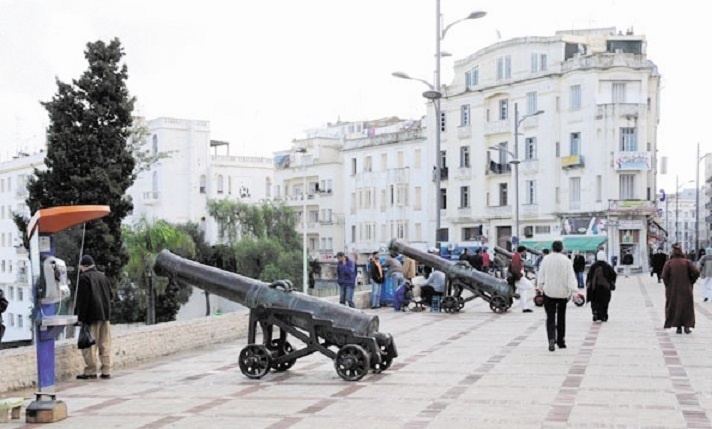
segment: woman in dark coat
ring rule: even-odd
[[[611,297],[611,291],[615,289],[615,284],[617,276],[615,271],[605,260],[604,256],[591,265],[586,279],[587,293],[586,292],[587,299],[591,304],[591,308],[594,322],[599,321],[607,322],[608,318],[608,308]]]
[[[661,248],[658,248],[657,252],[652,257],[652,263],[653,273],[657,275],[658,283],[660,283],[661,279],[662,271],[664,266],[667,261],[667,256]]]
[[[695,328],[695,319],[692,286],[699,276],[699,270],[694,264],[688,260],[680,244],[676,243],[672,248],[670,259],[663,268],[662,277],[665,286],[666,298],[664,328],[677,327],[677,333],[681,335],[683,327],[686,334],[691,333],[690,328]]]

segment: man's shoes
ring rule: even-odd
[[[100,377],[102,379],[110,379],[111,377],[111,375],[109,374],[101,374]]]
[[[678,334],[682,334],[682,329],[681,327],[677,327],[676,333]]]
[[[549,348],[548,348],[550,352],[553,352],[555,349],[555,342],[554,340],[550,340],[549,343]]]
[[[98,375],[94,374],[89,375],[87,374],[79,374],[81,375],[77,375],[76,378],[77,380],[81,380],[96,379]]]
[[[562,341],[557,343],[558,347],[558,348],[563,349],[567,348],[567,347],[564,341]]]
[[[534,311],[531,309],[525,309],[524,308],[523,313],[531,313]]]
[[[684,330],[685,334],[690,334],[691,332],[690,328],[688,327],[684,327]]]

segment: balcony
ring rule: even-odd
[[[472,133],[471,129],[471,125],[468,125],[470,124],[458,127],[458,138],[461,139],[468,139],[471,137]]]
[[[494,161],[490,161],[489,164],[487,173],[500,174],[507,174],[511,173],[511,165],[507,163],[502,164]]]
[[[508,120],[504,120],[485,122],[484,127],[484,134],[488,135],[512,132],[511,131],[511,126]]]
[[[652,170],[652,153],[645,151],[619,151],[614,153],[614,157],[613,161],[615,170],[633,171]]]
[[[533,175],[539,173],[539,161],[536,159],[531,159],[525,160],[519,165],[519,170],[521,174],[528,175]]]
[[[28,274],[26,273],[21,272],[16,274],[16,283],[25,285],[28,284]]]
[[[539,209],[538,204],[524,204],[520,206],[521,210],[521,214],[523,218],[537,218],[538,216]]]
[[[458,207],[457,209],[456,216],[460,218],[471,218],[472,216],[472,208],[470,207]]]
[[[487,207],[487,216],[491,218],[510,218],[513,216],[512,209],[511,205],[503,205],[501,206],[491,206]]]
[[[410,179],[409,175],[410,169],[408,168],[396,168],[387,170],[387,183],[409,183]]]
[[[580,168],[584,167],[584,159],[582,155],[569,155],[571,156],[561,158],[561,165],[562,169]]]
[[[16,250],[16,254],[19,255],[26,255],[28,254],[28,250],[22,245],[21,244],[19,245],[14,246]]]
[[[469,166],[467,167],[461,167],[457,168],[456,173],[454,179],[459,180],[470,180],[472,177],[472,170]]]
[[[449,171],[448,167],[442,167],[440,173],[440,178],[442,182],[442,180],[446,180],[448,179]]]

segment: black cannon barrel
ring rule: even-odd
[[[311,314],[314,319],[328,321],[335,327],[351,331],[357,335],[370,337],[378,332],[379,324],[378,316],[364,312],[295,291],[286,292],[282,289],[272,287],[267,283],[237,274],[225,271],[182,258],[164,249],[156,258],[154,270],[158,275],[172,277],[180,282],[194,286],[252,309],[261,306],[293,310],[302,313]],[[295,316],[291,321],[294,325],[303,329],[309,329],[309,320]]]
[[[478,285],[484,289],[489,289],[493,292],[506,297],[510,297],[512,293],[511,287],[504,281],[461,264],[446,260],[436,255],[430,254],[408,245],[394,238],[389,244],[389,250],[397,252],[417,260],[428,266],[429,266],[445,273],[448,278],[463,280]]]

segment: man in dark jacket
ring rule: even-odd
[[[668,258],[662,248],[658,248],[657,252],[652,257],[652,270],[657,276],[658,283],[662,282],[661,281],[661,277],[663,268]]]
[[[611,298],[611,292],[615,290],[615,286],[617,275],[614,269],[605,260],[605,256],[598,255],[597,260],[590,267],[586,281],[587,289],[587,299],[591,304],[592,315],[594,322],[600,321],[604,322],[608,322],[608,309]]]
[[[338,252],[337,257],[338,261],[337,266],[337,282],[339,286],[340,294],[340,304],[347,304],[352,308],[356,307],[353,300],[356,278],[356,272],[354,262],[349,259],[343,252]]]
[[[96,269],[93,258],[89,255],[84,255],[80,262],[80,269],[81,273],[77,290],[77,302],[76,313],[81,324],[89,326],[89,329],[97,345],[81,350],[86,364],[83,374],[78,375],[77,379],[83,380],[88,379],[96,379],[98,371],[96,357],[97,349],[101,366],[101,379],[110,379],[111,361],[111,328],[110,324],[112,291],[110,282],[104,274]]]
[[[573,264],[573,268],[576,275],[579,290],[584,288],[584,282],[583,275],[585,268],[586,262],[584,256],[580,254],[578,250],[574,251]]]

